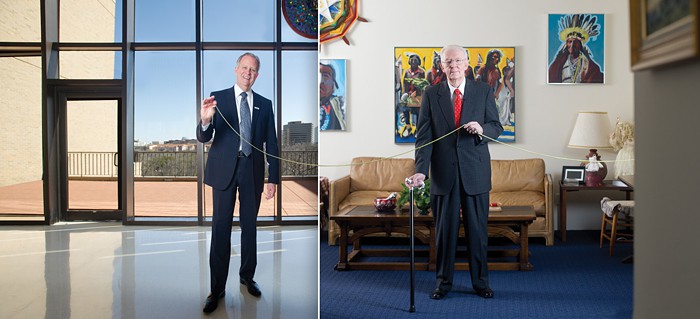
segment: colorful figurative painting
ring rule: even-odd
[[[548,39],[548,84],[555,84],[604,83],[605,66],[604,51],[605,36],[604,32],[605,20],[604,14],[549,14],[548,26],[549,30]]]
[[[446,80],[446,76],[442,69],[439,53],[442,47],[395,47],[394,52],[395,88],[394,137],[395,143],[415,143],[416,126],[423,92],[428,85],[434,85]],[[505,142],[515,142],[515,47],[465,47],[468,53],[469,65],[465,75],[467,79],[486,82],[492,87],[496,104],[498,108],[499,118],[504,130],[497,140]]]
[[[335,130],[345,131],[347,126],[346,121],[346,60],[342,59],[321,59],[319,62],[319,126],[320,131]]]

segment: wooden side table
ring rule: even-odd
[[[570,192],[582,191],[599,190],[610,190],[623,191],[626,193],[625,197],[626,201],[631,199],[631,193],[635,190],[632,186],[618,180],[605,180],[602,185],[593,187],[584,185],[566,185],[560,180],[560,202],[558,214],[559,226],[559,231],[561,235],[561,240],[566,243],[566,233],[567,211],[567,193]]]

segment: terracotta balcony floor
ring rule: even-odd
[[[136,216],[181,217],[197,217],[197,184],[193,181],[180,182],[144,181],[136,181],[135,186],[135,210]],[[117,181],[98,181],[70,180],[69,185],[69,203],[71,209],[116,209]],[[42,190],[42,181],[35,181],[0,187],[0,214],[35,214],[39,215],[43,214]],[[282,181],[281,192],[283,197],[282,208],[282,216],[316,216],[318,203],[317,194],[317,183],[315,179],[301,179],[290,181]],[[276,199],[266,200],[262,198],[259,216],[273,216],[275,209]],[[211,194],[211,187],[205,186],[205,215],[210,217],[212,213]],[[238,216],[237,207],[234,215]]]

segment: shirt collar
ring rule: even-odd
[[[234,86],[234,93],[236,98],[237,98],[244,92],[236,83]],[[252,96],[252,90],[248,90],[250,91],[246,91],[248,97]]]
[[[455,89],[459,88],[459,89],[463,96],[464,94],[464,90],[466,81],[466,77],[459,86],[459,87],[454,87],[447,81],[448,86],[450,90],[451,95],[455,95],[454,94]]]

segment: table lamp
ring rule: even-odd
[[[611,131],[610,121],[607,112],[579,112],[568,144],[568,148],[582,148],[589,149],[589,154],[585,157],[588,161],[593,155],[598,162],[601,158],[596,151],[599,149],[613,149],[609,142],[609,138]],[[600,186],[607,173],[607,166],[603,163],[599,163],[603,165],[596,171],[592,171],[587,168],[585,174],[585,184],[588,186]],[[586,165],[589,162],[583,162],[582,166]]]

